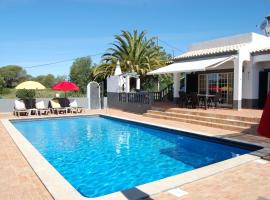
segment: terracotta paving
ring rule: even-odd
[[[177,105],[171,103],[167,103],[161,102],[163,103],[155,103],[153,107],[156,107],[165,109],[176,108],[189,111],[197,111],[205,113],[217,113],[218,111],[218,114],[232,115],[236,116],[251,117],[260,118],[262,114],[262,110],[250,109],[232,110],[234,109],[228,108],[220,108],[216,109],[212,108],[206,110],[202,108],[193,109],[181,108],[177,107]]]
[[[186,185],[181,186],[180,189],[189,193],[178,198],[166,192],[158,195],[152,196],[151,199],[158,200],[197,200],[201,199],[212,200],[270,200],[270,161],[266,164],[260,164],[253,161],[248,163],[212,176],[200,180]]]
[[[41,182],[21,153],[0,122],[0,148],[1,146],[0,155],[0,199],[3,200],[36,200],[48,200],[52,199],[50,194]]]
[[[181,189],[186,191],[189,193],[181,198],[177,198],[166,192],[150,197],[155,200],[198,199],[243,199],[270,200],[270,161],[266,164],[260,164],[253,161],[215,175],[181,186]],[[52,199],[49,193],[33,171],[8,134],[1,123],[0,124],[0,200],[13,199]],[[270,140],[265,138],[242,134],[224,130],[197,125],[159,119],[152,120],[152,118],[144,117],[140,115],[123,112],[116,110],[111,110],[108,109],[100,111],[94,111],[88,112],[85,114],[101,113],[119,116],[128,119],[140,120],[146,122],[150,122],[158,124],[165,125],[177,128],[181,128],[208,133],[210,135],[222,137],[228,137],[235,138],[239,140],[244,140],[257,143],[264,143],[267,147],[270,143]],[[0,119],[9,118],[15,118],[10,114],[0,114]]]

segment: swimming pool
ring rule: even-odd
[[[250,152],[250,150],[205,140],[200,138],[192,137],[185,133],[125,121],[107,117],[97,116],[91,117],[65,118],[55,119],[12,121],[13,124],[28,140],[74,188],[84,196],[89,197],[97,197],[123,190],[185,172],[234,157],[245,154]]]

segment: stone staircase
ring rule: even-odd
[[[256,134],[256,130],[260,119],[258,118],[239,116],[227,115],[223,114],[219,114],[217,109],[217,113],[210,113],[193,110],[183,109],[177,108],[161,109],[157,107],[152,107],[152,109],[147,111],[144,116],[163,119],[189,123],[217,128],[244,133]]]

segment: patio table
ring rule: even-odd
[[[210,98],[214,98],[215,96],[216,95],[204,94],[198,94],[198,97],[200,97],[204,99],[205,103],[205,111],[207,109],[207,105],[208,101]]]

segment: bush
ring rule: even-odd
[[[31,90],[21,89],[22,90],[17,90],[16,93],[16,97],[23,100],[29,99],[33,99],[35,97],[36,93],[36,92],[35,90]]]

